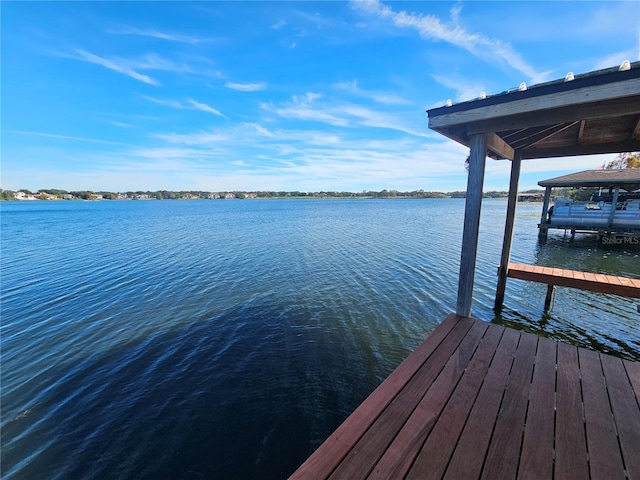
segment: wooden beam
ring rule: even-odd
[[[511,166],[510,182],[507,208],[501,258],[498,274],[498,281],[495,300],[495,308],[499,310],[503,305],[507,278],[507,270],[510,259],[511,248],[517,203],[517,198],[519,179],[521,167],[521,152],[516,150]]]
[[[567,287],[634,298],[640,298],[640,279],[634,279],[626,277],[591,273],[587,272],[534,265],[512,263],[508,264],[508,277],[558,286]]]
[[[602,102],[597,102],[590,104],[582,104],[546,110],[535,108],[529,113],[516,113],[495,118],[480,118],[466,125],[468,134],[505,131],[528,127],[551,125],[582,120],[612,118],[640,113],[640,92],[634,96]],[[446,128],[435,129],[441,131]]]
[[[530,147],[536,144],[568,129],[572,127],[579,122],[571,122],[569,123],[561,124],[542,129],[542,130],[526,138],[521,139],[513,144],[514,148],[525,148]]]
[[[470,142],[471,147],[466,195],[464,227],[462,245],[456,314],[462,316],[470,316],[471,310],[476,258],[484,176],[487,150],[487,139],[485,134],[471,135]]]
[[[487,134],[487,148],[493,152],[507,159],[512,160],[514,159],[514,149],[508,144],[499,136],[495,133],[492,132]]]
[[[429,118],[429,128],[435,129],[476,122],[485,122],[521,114],[544,117],[544,111],[559,109],[583,109],[586,104],[591,110],[594,105],[600,102],[605,108],[622,99],[622,105],[626,104],[626,110],[627,114],[639,112],[629,101],[634,98],[640,99],[640,77],[628,80],[580,88],[569,91],[531,97],[495,105],[481,106],[477,108],[434,116]],[[484,132],[512,129],[520,127],[512,127],[510,128],[495,128]],[[563,123],[563,121],[554,121],[546,123]],[[581,118],[573,118],[564,121],[577,120]],[[619,112],[612,116],[619,116]]]
[[[632,139],[636,140],[640,140],[640,114],[637,119],[635,127],[632,134]]]
[[[533,159],[584,155],[614,153],[640,151],[640,139],[637,140],[630,140],[622,142],[615,142],[600,144],[593,144],[571,145],[557,147],[541,148],[531,147],[523,149],[522,156],[523,159]]]
[[[578,143],[582,143],[586,122],[587,121],[583,120],[580,122],[580,126],[578,136]]]

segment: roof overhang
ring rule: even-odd
[[[487,134],[488,156],[497,159],[513,159],[515,150],[520,152],[523,159],[542,158],[636,151],[640,150],[640,62],[633,62],[629,70],[607,69],[576,76],[571,81],[559,80],[533,86],[523,91],[511,91],[485,98],[428,110],[430,128],[465,146],[469,146],[470,136],[479,133]]]
[[[628,191],[634,191],[640,188],[640,168],[628,168],[626,169],[594,170],[588,170],[540,181],[538,185],[545,187],[600,187],[607,188],[620,187]]]

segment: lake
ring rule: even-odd
[[[2,476],[6,479],[228,479],[278,479],[287,477],[455,307],[464,207],[463,199],[385,200],[289,200],[41,202],[1,202],[1,400]],[[636,300],[559,288],[550,314],[543,313],[545,285],[509,280],[504,309],[497,319],[493,307],[506,204],[504,198],[483,201],[473,312],[474,316],[640,361],[640,328]],[[542,247],[536,241],[541,204],[519,204],[511,260],[640,278],[640,249],[632,247],[598,245],[591,237],[565,243],[557,233]]]

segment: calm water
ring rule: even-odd
[[[274,479],[286,477],[381,381],[455,306],[464,200],[322,200],[1,203],[2,476],[7,479],[139,478],[144,479]],[[501,322],[640,360],[640,318],[633,300],[561,288],[550,316],[543,313],[545,286],[525,282],[510,281]],[[556,235],[542,248],[535,243],[540,204],[519,206],[512,260],[640,277],[640,251],[598,246],[590,239],[567,245]],[[506,200],[484,201],[473,315],[491,320]]]

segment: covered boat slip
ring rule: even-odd
[[[429,127],[470,148],[468,178],[456,308],[426,339],[295,472],[291,478],[470,479],[640,479],[640,364],[471,318],[471,311],[486,157],[512,160],[503,245],[498,272],[495,307],[498,312],[503,304],[511,253],[521,161],[526,159],[640,151],[640,62],[620,66],[535,86],[428,111]]]
[[[292,479],[472,479],[631,479],[640,477],[640,364],[466,317],[450,315],[358,408],[293,475]]]
[[[629,169],[588,170],[541,181],[537,183],[545,188],[545,192],[539,229],[539,237],[544,243],[549,229],[558,229],[571,230],[573,235],[576,231],[598,233],[602,235],[617,235],[631,237],[640,237],[640,191],[640,168],[627,168]],[[549,207],[551,188],[580,188],[585,187],[596,188],[600,191],[589,202],[575,202],[566,198],[557,197],[552,207]]]

